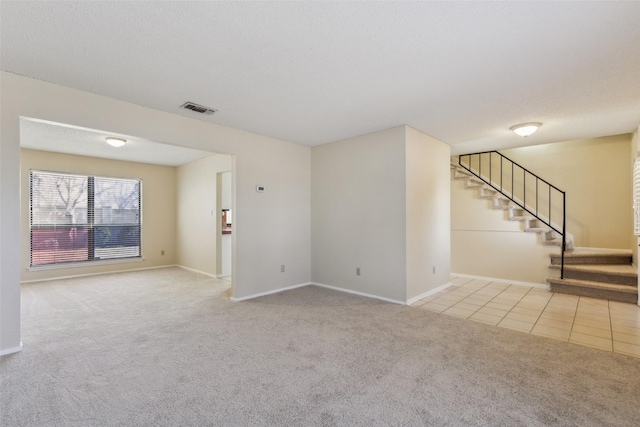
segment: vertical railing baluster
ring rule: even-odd
[[[566,193],[562,191],[563,201],[563,217],[562,236],[561,259],[561,279],[565,278],[564,277],[565,251],[566,249]]]
[[[567,244],[566,221],[566,193],[523,167],[497,151],[489,151],[478,153],[466,154],[458,156],[460,166],[466,169],[485,183],[498,191],[497,180],[495,186],[493,180],[493,158],[495,153],[500,156],[499,177],[500,184],[499,189],[500,193],[517,205],[534,216],[554,232],[562,234],[562,247],[561,278],[564,278],[564,273],[565,253]],[[556,193],[551,191],[553,190],[562,196],[562,228],[560,229],[552,224],[552,218],[553,202],[552,195]],[[542,219],[540,209],[540,180],[548,187],[548,214],[547,219]],[[527,190],[527,175],[532,175],[535,179],[535,214],[532,205],[531,209],[526,205]],[[516,200],[515,185],[515,167],[522,169],[523,182],[522,183],[522,197],[521,202]],[[507,194],[504,185],[504,162],[505,160],[511,163],[511,180],[510,195]],[[483,155],[489,155],[489,174],[487,179],[482,176],[482,171]],[[473,170],[473,160],[477,158],[477,172]],[[467,160],[467,165],[463,165],[465,157]]]
[[[501,154],[500,156],[500,189],[502,193],[503,191],[503,158]]]
[[[538,182],[539,180],[536,176],[536,216],[538,216]]]
[[[552,207],[551,194],[551,186],[549,186],[548,205],[549,205],[548,210],[548,216],[549,224],[551,224],[551,211]]]
[[[493,179],[492,172],[492,161],[493,155],[490,151],[489,156],[489,182],[491,186],[492,184]]]
[[[526,200],[526,172],[524,168],[523,169],[523,203],[525,210],[527,209]]]

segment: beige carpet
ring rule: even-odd
[[[23,352],[0,359],[0,426],[170,426],[332,425],[536,426],[541,425],[632,426],[640,421],[640,359],[551,340],[420,310],[315,287],[306,287],[246,302],[229,303],[222,282],[174,268],[27,285],[23,287]]]

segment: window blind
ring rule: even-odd
[[[637,157],[634,162],[633,177],[633,198],[634,220],[634,233],[636,236],[640,236],[640,157]]]
[[[141,257],[141,180],[78,175],[50,172],[30,171],[30,205],[31,267],[76,262],[87,262],[122,258]]]

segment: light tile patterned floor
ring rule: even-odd
[[[432,311],[568,342],[637,357],[640,357],[640,307],[633,304],[549,292],[543,289],[457,277],[452,279],[452,286],[438,293],[416,302],[412,306]]]

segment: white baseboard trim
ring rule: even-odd
[[[309,282],[276,289],[274,290],[237,298],[233,297],[229,298],[233,302],[238,302],[252,299],[277,293],[311,285],[333,290],[365,297],[381,300],[387,302],[403,305],[406,305],[406,302],[395,300],[375,295],[333,286],[315,282]]]
[[[540,289],[548,290],[548,284],[532,283],[533,282],[515,281],[513,280],[496,278],[480,276],[471,275],[455,273],[451,273],[452,277],[453,276],[472,279],[483,280],[494,282],[511,284],[515,285],[522,286],[532,287]]]
[[[406,305],[410,305],[424,298],[428,297],[445,289],[453,285],[449,282],[445,284],[428,291],[417,296],[412,298],[408,299]]]
[[[273,294],[306,286],[310,285],[310,283],[304,283],[281,288],[256,294],[235,298],[237,297],[232,297],[229,299],[233,302],[238,302],[252,299]]]
[[[406,302],[392,299],[371,294],[361,292],[343,288],[333,286],[315,282],[311,282],[310,285],[312,285],[342,292],[356,295],[376,299],[388,302],[403,305],[407,304]]]
[[[19,352],[23,350],[23,346],[21,341],[20,344],[20,345],[16,347],[11,348],[2,350],[0,350],[0,356],[3,356]]]
[[[42,282],[67,279],[94,276],[109,274],[149,270],[157,269],[175,267],[179,267],[174,264],[172,265],[168,265],[148,267],[140,268],[119,270],[111,271],[107,271],[92,273],[88,273],[73,275],[52,277],[50,278],[38,279],[22,281],[19,283],[24,284]]]
[[[191,268],[181,265],[175,265],[179,268],[192,272],[204,275],[209,277],[216,278],[220,278],[216,275],[205,272],[195,269]]]

